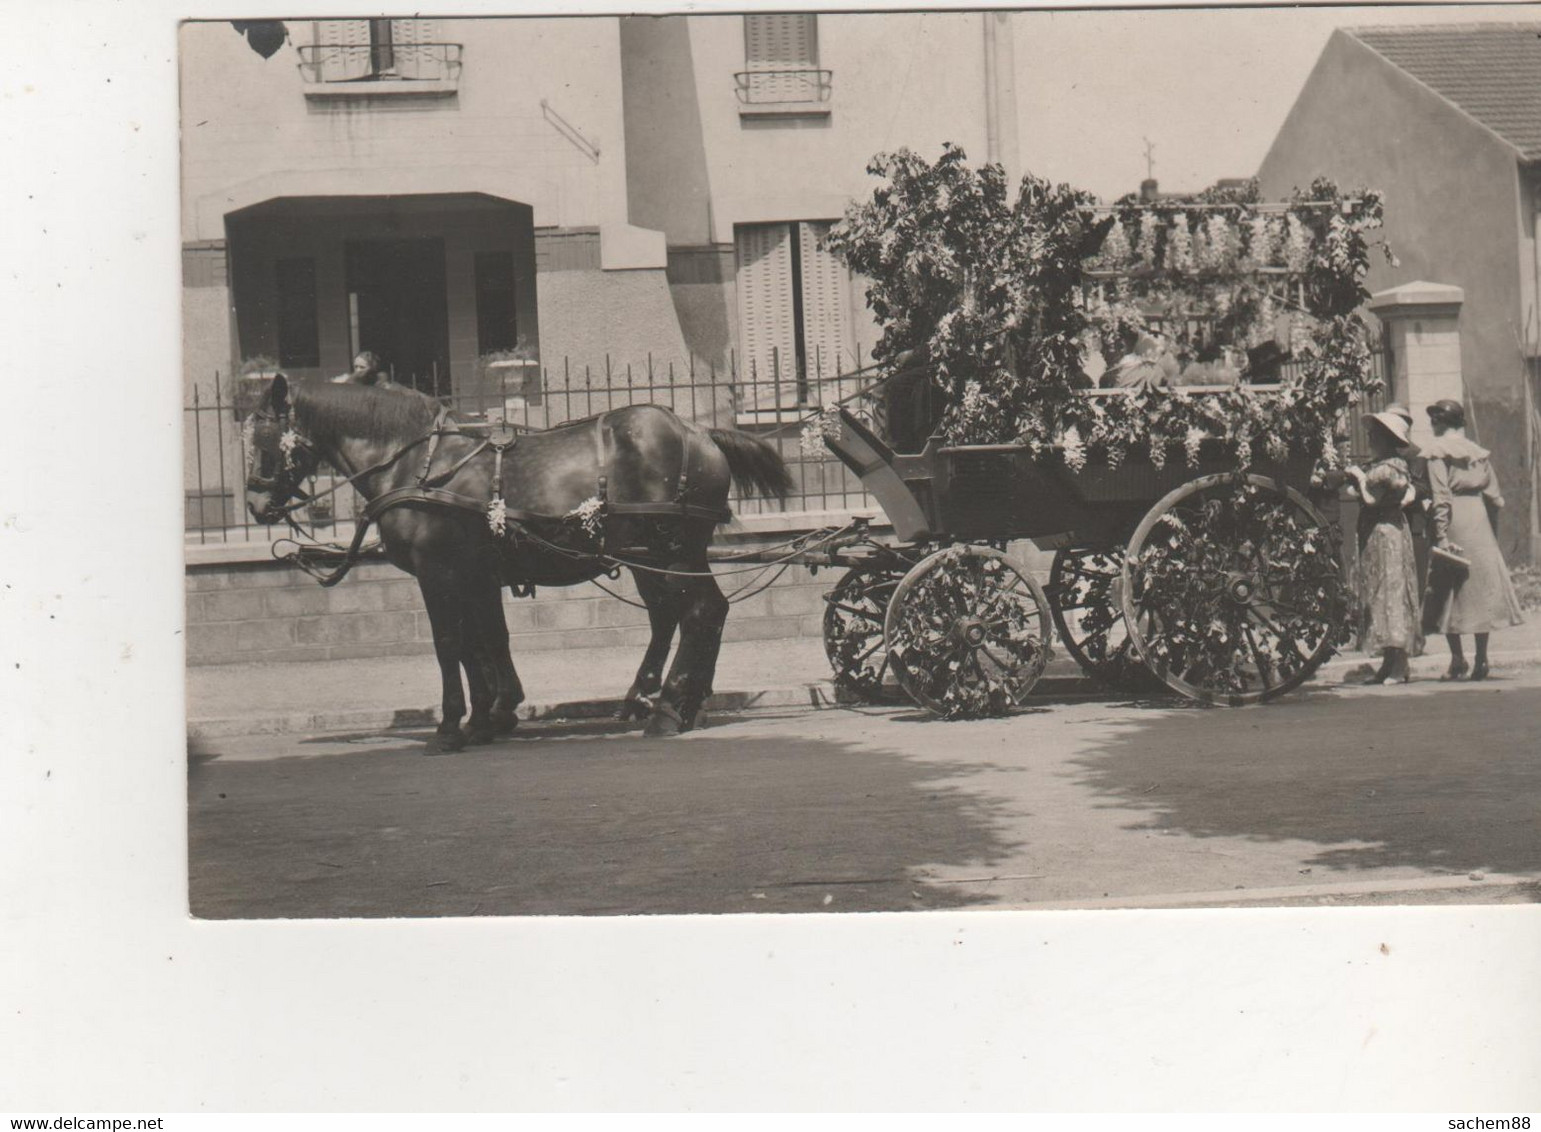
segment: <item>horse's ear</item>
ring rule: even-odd
[[[272,407],[275,413],[282,414],[288,412],[288,380],[283,373],[278,373],[273,378],[271,387]]]

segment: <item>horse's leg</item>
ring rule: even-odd
[[[468,743],[479,744],[490,742],[494,736],[491,714],[497,694],[496,675],[492,656],[488,650],[483,622],[487,615],[485,598],[469,577],[466,584],[458,594],[461,620],[462,659],[470,701],[470,713],[465,725],[465,733]]]
[[[502,597],[502,584],[494,567],[476,572],[467,587],[467,606],[475,650],[483,665],[490,693],[486,720],[491,736],[506,735],[514,731],[517,724],[516,709],[525,696],[511,657],[508,632]]]
[[[466,712],[466,698],[461,682],[461,666],[466,654],[461,594],[457,593],[455,572],[444,564],[435,562],[421,564],[417,572],[425,607],[429,617],[442,683],[441,721],[436,731],[437,741],[428,753],[442,753],[459,750],[467,744],[459,725]]]
[[[654,701],[662,687],[665,666],[680,619],[681,606],[679,588],[672,580],[643,570],[632,570],[638,591],[647,607],[652,635],[647,649],[632,685],[616,717],[623,722],[635,718],[647,718],[652,712]]]
[[[705,572],[707,565],[704,554],[683,568],[705,575],[686,580],[682,587],[684,594],[680,623],[680,645],[654,714],[649,718],[645,731],[648,736],[671,735],[694,728],[704,700],[711,690],[724,622],[730,607],[715,579]]]

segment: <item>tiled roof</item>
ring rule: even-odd
[[[1402,27],[1367,27],[1346,29],[1347,33],[1432,89],[1517,148],[1526,160],[1541,159],[1541,23],[1493,23]]]

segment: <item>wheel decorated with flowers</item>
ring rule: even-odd
[[[1297,688],[1350,636],[1351,602],[1343,579],[1336,537],[1320,514],[1299,492],[1260,475],[1221,474],[1202,477],[1173,491],[1158,502],[1136,529],[1125,553],[1121,572],[1123,616],[1135,649],[1147,668],[1174,690],[1202,702],[1238,706],[1267,700]]]
[[[1117,690],[1138,691],[1149,687],[1154,680],[1135,649],[1126,625],[1123,608],[1122,547],[1101,549],[1065,548],[1058,551],[1053,561],[1048,588],[1053,618],[1060,639],[1085,674],[1101,686]]]
[[[837,687],[862,702],[876,703],[884,700],[884,685],[889,666],[884,636],[884,622],[891,599],[905,573],[905,568],[857,566],[846,572],[825,599],[826,605],[823,623],[823,641]]]
[[[991,548],[965,545],[945,548],[923,559],[902,578],[889,602],[884,633],[891,668],[900,686],[916,703],[945,718],[972,718],[1000,714],[1023,701],[1043,672],[1050,654],[1051,626],[1049,601],[1036,581],[1013,566],[1004,553]]]

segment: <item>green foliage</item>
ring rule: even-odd
[[[926,360],[947,397],[944,430],[951,438],[983,443],[1016,440],[1026,423],[1041,418],[1042,408],[1070,395],[1064,376],[1079,369],[1085,318],[1078,296],[1082,260],[1100,245],[1112,220],[1093,221],[1087,210],[1095,202],[1088,194],[1025,177],[1015,202],[1009,201],[1004,173],[997,165],[971,168],[962,150],[949,144],[933,165],[908,150],[878,156],[867,168],[887,180],[867,203],[854,205],[827,236],[827,246],[871,282],[867,299],[884,330],[873,357],[880,362],[914,351]]]

